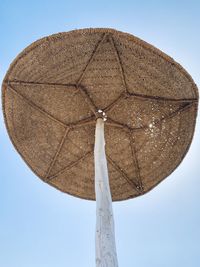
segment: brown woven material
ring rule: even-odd
[[[192,140],[197,112],[198,96],[197,88],[189,74],[171,58],[152,46],[129,34],[110,29],[84,29],[53,35],[42,39],[32,44],[21,53],[11,65],[3,82],[3,107],[6,125],[11,139],[15,147],[34,173],[47,183],[62,191],[81,198],[90,199],[95,199],[94,184],[94,160],[93,156],[95,124],[96,118],[102,114],[97,111],[102,109],[107,115],[105,129],[106,149],[112,197],[114,201],[136,197],[150,190],[165,178],[179,165],[186,153]]]

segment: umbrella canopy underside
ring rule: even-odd
[[[3,106],[5,121],[9,135],[15,147],[25,161],[38,177],[47,183],[66,193],[85,199],[95,200],[94,179],[94,144],[96,119],[102,116],[105,120],[105,126],[106,153],[107,157],[111,192],[113,201],[132,198],[143,194],[153,188],[171,173],[180,163],[184,157],[191,143],[194,131],[197,112],[198,96],[197,88],[189,74],[178,64],[172,59],[159,50],[134,36],[111,29],[84,29],[52,35],[36,41],[24,50],[12,63],[3,82]]]

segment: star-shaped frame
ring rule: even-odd
[[[171,58],[152,46],[131,35],[110,29],[82,29],[50,36],[37,41],[23,51],[12,64],[3,82],[3,106],[6,125],[11,139],[15,147],[27,164],[42,180],[64,192],[86,199],[95,199],[94,184],[94,161],[93,157],[95,124],[98,117],[102,117],[105,121],[105,136],[112,200],[123,200],[141,195],[153,188],[173,171],[180,164],[190,145],[193,135],[197,111],[198,95],[196,86],[187,72]]]

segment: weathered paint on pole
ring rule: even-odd
[[[96,267],[118,267],[117,253],[116,252],[115,237],[114,222],[112,206],[112,200],[109,183],[107,163],[105,152],[104,127],[104,122],[101,118],[97,119],[95,135],[95,146],[94,150],[95,166],[95,182],[96,204]]]

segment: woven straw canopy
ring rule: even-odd
[[[106,118],[105,127],[106,152],[107,156],[111,191],[113,200],[122,200],[135,197],[149,191],[165,178],[180,164],[190,145],[194,130],[197,111],[198,95],[197,88],[188,73],[171,58],[152,46],[129,34],[110,29],[83,29],[58,34],[47,37],[33,43],[20,54],[11,65],[3,82],[3,105],[5,120],[10,137],[15,147],[29,166],[42,180],[64,192],[86,199],[95,199],[94,184],[94,161],[93,157],[95,124],[99,116]]]

